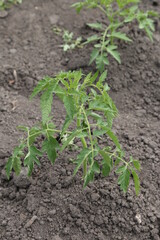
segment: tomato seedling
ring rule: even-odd
[[[139,161],[130,157],[129,161],[125,160],[125,156],[117,137],[112,130],[112,124],[114,119],[118,113],[116,106],[108,93],[109,87],[105,82],[107,71],[103,72],[99,77],[98,71],[94,74],[90,73],[86,76],[83,75],[81,71],[74,71],[72,72],[62,72],[54,77],[46,77],[40,81],[33,91],[31,98],[35,97],[38,93],[41,95],[40,100],[40,104],[42,115],[42,121],[38,124],[30,129],[21,125],[20,129],[26,133],[26,138],[21,141],[20,145],[14,149],[13,154],[8,160],[6,167],[6,172],[9,179],[12,169],[13,169],[17,175],[21,172],[21,166],[22,164],[28,168],[28,175],[30,176],[34,167],[34,164],[40,165],[40,159],[43,154],[47,154],[50,161],[53,165],[59,152],[60,153],[78,141],[82,142],[78,150],[77,148],[77,158],[73,161],[75,165],[74,176],[80,168],[83,167],[83,173],[84,187],[90,182],[94,180],[95,174],[101,174],[105,177],[108,176],[111,171],[115,171],[119,175],[118,179],[118,183],[123,191],[126,192],[129,185],[130,176],[132,175],[134,180],[136,194],[138,194],[140,189],[139,179],[136,171],[141,169]],[[54,97],[58,97],[64,105],[66,112],[65,120],[61,129],[60,129],[52,122],[52,105]],[[38,149],[36,145],[36,139],[43,135],[43,141],[41,149]],[[98,143],[100,139],[106,142],[107,139],[107,145]],[[27,151],[27,154],[23,154]]]
[[[153,11],[148,11],[144,12],[138,8],[138,4],[141,0],[83,0],[85,1],[78,2],[73,4],[72,7],[76,8],[78,14],[82,8],[96,8],[100,10],[104,14],[106,18],[106,23],[97,23],[99,22],[92,23],[88,23],[87,25],[98,32],[97,34],[90,36],[84,44],[95,43],[92,51],[90,60],[89,64],[95,61],[96,63],[96,68],[102,72],[104,71],[106,65],[109,65],[109,54],[120,64],[121,63],[120,54],[118,50],[118,46],[117,39],[127,42],[133,41],[123,32],[122,27],[131,22],[138,22],[139,28],[144,30],[149,38],[152,40],[152,34],[154,30],[154,20],[149,17],[156,17],[159,15]]]

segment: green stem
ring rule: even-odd
[[[85,159],[83,163],[83,179],[87,174],[87,159]],[[87,144],[84,137],[81,137],[80,139],[84,148],[87,148]],[[78,117],[77,115],[77,128],[80,127],[81,127],[81,121]]]
[[[108,27],[107,27],[103,35],[102,40],[101,54],[102,56],[105,45],[104,47],[104,45],[106,37],[108,31]]]
[[[83,107],[82,110],[85,117],[88,128],[89,136],[91,144],[92,156],[92,166],[94,162],[94,154],[93,141],[91,132],[90,123],[89,122],[85,111]]]

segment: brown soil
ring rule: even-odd
[[[5,240],[91,240],[138,240],[160,240],[160,180],[159,176],[160,168],[160,43],[160,29],[158,21],[156,25],[156,30],[154,34],[154,43],[150,42],[134,25],[124,29],[134,40],[132,44],[121,45],[121,52],[122,64],[120,65],[113,61],[110,66],[108,76],[108,82],[111,88],[111,94],[119,110],[119,116],[114,123],[114,130],[117,134],[126,152],[140,159],[142,166],[141,177],[141,194],[136,198],[132,184],[127,194],[123,194],[119,189],[116,176],[112,175],[108,178],[103,179],[99,177],[83,191],[80,175],[72,179],[73,165],[67,160],[74,157],[74,152],[66,152],[57,159],[55,166],[51,167],[47,159],[42,159],[42,165],[40,169],[36,169],[30,180],[24,178],[25,172],[17,179],[14,175],[8,183],[4,170],[4,165],[21,135],[16,129],[16,125],[27,125],[31,126],[40,119],[39,102],[37,98],[30,103],[28,97],[36,83],[45,75],[53,75],[61,70],[77,69],[82,68],[84,72],[95,71],[95,66],[87,67],[91,49],[78,50],[65,54],[59,46],[62,42],[60,37],[53,33],[52,28],[54,24],[74,32],[76,36],[81,35],[85,37],[88,33],[84,22],[91,22],[102,17],[97,11],[84,11],[79,16],[68,6],[75,1],[63,0],[59,1],[53,0],[24,0],[21,5],[12,7],[5,15],[1,14],[0,23],[0,128],[0,239]],[[55,120],[58,125],[64,120],[63,108],[57,99],[55,105]],[[145,8],[160,11],[160,5],[159,1],[144,0],[142,6]]]

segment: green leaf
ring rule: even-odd
[[[97,137],[98,136],[104,135],[106,132],[106,130],[94,130],[93,132],[93,136]]]
[[[104,163],[102,167],[102,174],[105,178],[106,177],[109,175],[111,168],[108,164]]]
[[[84,179],[84,183],[83,187],[85,188],[88,184],[88,183],[93,181],[94,179],[94,172],[93,171],[89,171],[85,177]]]
[[[96,66],[98,70],[102,73],[104,70],[105,65],[108,65],[109,63],[108,59],[106,55],[107,54],[102,54],[104,55],[99,55],[96,59]]]
[[[141,166],[139,161],[137,160],[133,160],[133,164],[136,170],[140,171],[141,170]]]
[[[90,60],[89,65],[98,57],[99,53],[99,49],[94,48],[91,54],[91,56]]]
[[[97,161],[94,161],[94,163],[92,167],[92,171],[98,173],[100,173],[100,167]]]
[[[66,131],[70,125],[72,121],[72,119],[67,115],[66,114],[66,118],[64,123],[62,127],[61,138]]]
[[[127,37],[125,33],[117,32],[111,32],[113,33],[107,36],[112,37],[114,37],[122,40],[131,42],[132,40],[131,39]]]
[[[107,134],[111,139],[119,150],[122,151],[121,148],[121,146],[116,135],[110,130],[109,131],[108,129]]]
[[[109,54],[113,56],[113,58],[115,58],[120,65],[121,62],[119,52],[115,50],[113,50],[113,46],[111,45],[106,48],[108,53],[111,53]]]
[[[29,131],[28,141],[30,146],[34,143],[35,139],[42,133],[39,128],[36,127],[32,127]]]
[[[30,176],[33,170],[34,164],[34,163],[38,163],[36,164],[40,165],[40,163],[37,157],[37,155],[40,156],[42,156],[42,153],[34,146],[30,146],[28,153],[25,158],[24,161],[24,166],[27,166],[28,168],[28,176]]]
[[[86,42],[83,43],[86,44],[96,41],[97,41],[101,38],[97,36],[99,35],[92,35],[92,36],[87,38]]]
[[[77,165],[74,171],[74,176],[75,176],[77,172],[83,163],[91,152],[91,150],[86,148],[83,148],[79,155],[77,157],[77,162],[76,160]]]
[[[90,84],[93,84],[97,78],[99,73],[97,70],[96,72],[90,79]]]
[[[21,161],[20,157],[15,157],[13,163],[13,165],[12,166],[17,176],[18,175],[19,175],[21,171]]]
[[[13,168],[14,170],[16,174],[16,175],[20,175],[19,174],[21,170],[21,157],[24,155],[23,150],[25,148],[25,144],[21,143],[20,145],[14,148],[12,156],[9,158],[7,162],[5,167],[6,173],[8,180],[10,177],[10,175]]]
[[[49,82],[53,81],[53,78],[48,77],[46,76],[45,78],[39,81],[37,85],[34,89],[30,97],[30,99],[31,99],[36,96],[39,92],[43,91],[47,86]]]
[[[120,166],[116,171],[117,174],[119,174],[125,171],[127,167],[125,166],[127,165],[122,165],[124,166]]]
[[[7,162],[5,167],[6,173],[8,180],[10,177],[10,176],[13,166],[13,159],[14,158],[10,157]]]
[[[74,115],[76,112],[75,103],[73,97],[69,95],[67,96],[68,95],[64,96],[63,100],[65,108],[67,113],[71,120],[72,118],[73,120]]]
[[[48,120],[49,115],[51,111],[52,104],[53,98],[53,89],[50,89],[46,91],[42,94],[40,103],[42,114],[42,121],[44,125]]]
[[[126,194],[129,184],[130,176],[130,172],[127,167],[126,169],[125,167],[125,169],[120,175],[118,179],[118,184],[120,185],[120,189],[124,191]]]
[[[81,13],[80,12],[84,5],[85,4],[81,2],[77,2],[77,3],[72,4],[71,7],[75,8],[77,12],[77,13]]]
[[[53,165],[54,163],[57,155],[56,152],[56,147],[57,149],[59,145],[57,141],[57,140],[52,137],[49,137],[49,139],[47,139],[44,141],[42,149],[46,151],[49,159],[50,160]]]
[[[111,165],[111,159],[109,155],[109,154],[102,150],[99,150],[100,155],[103,157],[105,163],[110,167]]]
[[[102,83],[106,80],[107,74],[107,70],[105,70],[101,75],[99,78],[99,81],[98,82]]]
[[[26,131],[28,131],[28,127],[22,126],[18,126],[17,128],[22,131],[28,132]]]
[[[101,23],[87,23],[88,26],[93,29],[99,30],[103,30],[103,27]]]
[[[134,181],[135,189],[136,195],[138,195],[140,191],[140,183],[139,178],[137,174],[133,169],[132,172],[132,173]]]

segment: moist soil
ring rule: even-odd
[[[35,169],[31,178],[27,179],[25,168],[17,179],[13,173],[10,181],[7,180],[4,169],[5,164],[13,149],[17,144],[22,133],[17,130],[16,126],[21,125],[33,126],[40,119],[39,98],[29,102],[29,96],[33,88],[42,77],[46,75],[52,76],[62,70],[73,70],[82,68],[83,72],[95,71],[95,65],[88,67],[91,48],[77,49],[71,52],[64,53],[61,47],[62,41],[61,37],[55,34],[52,29],[55,25],[73,32],[76,37],[80,35],[85,38],[92,33],[86,26],[85,22],[106,21],[97,10],[84,10],[80,15],[76,14],[74,9],[70,9],[70,4],[75,1],[63,0],[59,1],[53,0],[24,0],[21,5],[15,6],[0,15],[0,240],[12,240],[98,240],[160,240],[160,180],[159,176],[160,170],[160,27],[159,22],[155,22],[154,43],[150,42],[143,32],[139,31],[135,23],[122,29],[133,39],[133,43],[129,44],[120,43],[120,48],[122,64],[118,65],[115,61],[111,61],[108,72],[107,82],[111,88],[110,94],[115,102],[120,114],[114,122],[114,130],[128,156],[131,154],[141,162],[142,170],[140,174],[141,184],[141,194],[136,198],[132,181],[128,193],[124,194],[117,185],[117,175],[111,174],[109,178],[96,177],[94,183],[88,185],[84,191],[82,188],[81,171],[76,177],[72,179],[73,165],[69,160],[76,156],[74,151],[66,151],[57,159],[53,168],[46,157],[41,159],[41,167]],[[54,118],[57,125],[61,125],[65,118],[63,106],[56,98],[54,105]],[[142,9],[153,9],[160,12],[160,1],[143,0]]]

